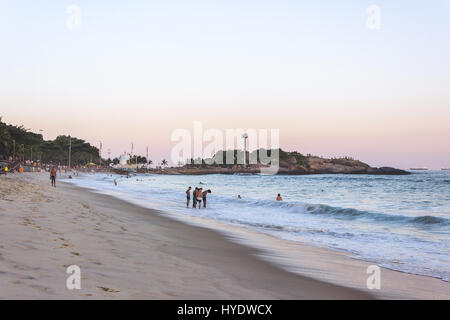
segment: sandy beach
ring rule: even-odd
[[[450,285],[440,280],[382,269],[383,289],[370,291],[365,287],[367,275],[365,271],[370,263],[352,259],[342,253],[283,240],[241,228],[220,225],[200,219],[192,219],[191,225],[172,218],[169,214],[137,206],[121,200],[57,181],[57,188],[52,188],[47,173],[27,173],[0,177],[0,299],[312,299],[433,298],[442,299],[450,297]],[[81,269],[81,290],[67,290],[66,285],[66,267],[77,264]]]

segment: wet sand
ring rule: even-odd
[[[371,299],[367,293],[327,283],[286,271],[275,264],[265,261],[258,257],[260,251],[231,241],[218,232],[205,228],[193,226],[165,217],[163,213],[141,207],[104,195],[98,194],[57,181],[57,188],[51,188],[47,174],[28,173],[0,178],[0,299],[238,299]],[[81,290],[67,290],[66,285],[66,267],[77,264],[81,269]]]
[[[371,263],[349,258],[345,253],[280,239],[263,233],[200,218],[179,216],[142,207],[105,195],[57,181],[57,188],[51,188],[48,174],[27,173],[0,178],[0,299],[349,299],[394,298],[407,299],[426,298],[445,299],[450,297],[450,285],[441,280],[382,269],[382,290],[368,290],[366,286],[367,268]],[[66,267],[77,264],[81,269],[81,290],[67,290],[66,285]]]

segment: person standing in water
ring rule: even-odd
[[[196,208],[197,198],[198,189],[197,186],[193,192],[193,208]]]
[[[198,208],[201,209],[202,196],[202,192],[203,188],[199,188],[197,191],[196,196],[196,201],[198,204]]]
[[[50,172],[50,178],[52,187],[56,187],[56,171],[54,167],[53,167]]]
[[[186,192],[187,200],[187,208],[189,208],[190,200],[190,193],[192,188],[190,185]]]
[[[203,192],[202,193],[203,207],[206,208],[207,196],[208,193],[211,193],[211,190],[209,189]]]
[[[276,201],[283,201],[283,200],[280,194],[279,193],[276,199]]]

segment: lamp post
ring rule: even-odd
[[[69,134],[69,160],[68,167],[70,171],[71,168],[71,137]]]
[[[130,164],[132,170],[132,166],[133,160],[132,162],[133,158],[133,153],[134,145],[132,141],[131,145],[131,149]]]
[[[99,155],[100,161],[99,159],[100,165],[101,168],[102,158],[101,154],[102,148],[102,143],[103,142],[99,141],[100,145],[99,146]]]

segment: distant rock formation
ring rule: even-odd
[[[290,157],[286,160],[280,160],[280,165],[279,174],[369,174],[378,175],[406,175],[411,173],[406,171],[389,167],[384,167],[378,168],[372,167],[367,164],[360,161],[347,158],[329,159],[313,156],[304,157],[303,164],[295,163],[296,158]]]
[[[342,158],[329,159],[310,155],[305,156],[297,152],[287,152],[279,149],[279,167],[278,174],[283,175],[331,174],[357,174],[380,175],[408,175],[410,172],[389,167],[382,167],[378,168],[372,167],[365,163],[348,157]],[[201,165],[196,164],[192,161],[193,164],[189,164],[182,167],[159,170],[155,173],[174,174],[190,174],[194,175],[207,174],[259,174],[264,165],[258,164],[252,164],[245,168],[241,165],[207,165],[203,160]],[[239,153],[244,151],[235,151],[235,160],[240,158]]]

